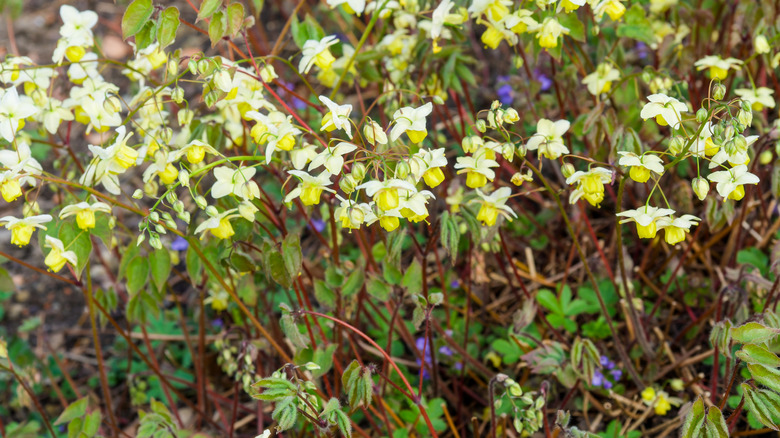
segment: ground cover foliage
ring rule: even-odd
[[[6,25],[0,94],[0,436],[268,437],[272,436],[451,437],[688,437],[774,436],[780,428],[780,319],[777,313],[780,170],[777,115],[778,6],[772,2],[688,0],[400,0],[92,2],[45,5],[9,0],[0,2]]]

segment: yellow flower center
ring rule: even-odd
[[[83,57],[86,53],[86,51],[83,47],[75,46],[71,46],[66,49],[65,55],[68,60],[72,62],[79,62]]]
[[[685,240],[685,230],[682,228],[673,226],[665,227],[665,241],[672,246]]]
[[[95,214],[93,210],[87,208],[77,212],[76,217],[77,226],[81,229],[84,230],[95,228],[96,222]]]
[[[629,174],[630,178],[635,181],[640,183],[644,183],[650,179],[651,173],[649,170],[642,166],[631,166]]]
[[[28,244],[32,235],[34,231],[34,227],[32,225],[24,224],[20,224],[13,227],[11,231],[12,231],[11,243],[20,247],[24,246]]]
[[[267,126],[262,122],[257,122],[252,128],[250,132],[251,135],[256,142],[260,144],[264,144],[267,140],[265,135],[268,131]]]
[[[742,199],[745,195],[745,190],[743,185],[739,185],[729,194],[727,199],[732,199],[736,201],[738,201]]]
[[[177,180],[178,174],[178,170],[172,163],[168,163],[163,171],[158,173],[159,178],[162,183],[167,185],[172,183]]]
[[[399,206],[399,197],[398,190],[394,188],[381,189],[383,190],[378,191],[374,197],[375,202],[380,209],[384,211],[395,209]]]
[[[0,193],[6,202],[11,202],[13,201],[22,195],[21,185],[17,179],[10,179],[3,182],[0,186]]]
[[[326,130],[324,131],[329,132],[335,131],[336,127],[332,122],[332,114],[333,113],[329,112],[322,118],[322,130]]]
[[[193,145],[187,149],[187,153],[186,154],[188,162],[192,164],[196,164],[201,162],[205,156],[206,150],[205,146],[199,145]]]
[[[389,232],[394,230],[399,227],[400,223],[399,218],[392,216],[384,216],[379,219],[380,225],[382,228]]]
[[[654,410],[657,415],[665,415],[671,408],[669,401],[662,394],[658,399],[655,405]]]
[[[57,248],[52,248],[48,255],[45,258],[44,263],[48,266],[51,271],[56,273],[62,269],[66,263],[66,259],[62,256],[62,252]]]
[[[210,230],[213,235],[221,239],[227,239],[235,234],[234,230],[232,226],[227,218],[222,218],[219,223],[217,227]]]
[[[126,145],[122,145],[119,150],[115,158],[117,162],[122,168],[127,169],[135,164],[138,156],[138,152],[130,147]]]
[[[496,49],[504,38],[503,34],[492,26],[488,26],[488,28],[483,33],[481,37],[481,41],[488,47],[492,49]]]
[[[711,138],[708,138],[705,142],[705,151],[704,151],[706,156],[712,156],[716,154],[719,150],[720,146],[715,144]]]
[[[557,38],[551,33],[541,34],[539,41],[540,46],[545,49],[550,48],[554,48],[558,46]]]
[[[483,204],[478,212],[477,219],[482,222],[487,226],[492,226],[495,224],[498,214],[498,209],[491,205],[487,204]]]
[[[486,12],[489,18],[496,22],[501,21],[504,17],[510,13],[509,9],[503,4],[497,0],[490,4]]]
[[[764,105],[762,103],[758,102],[753,102],[751,106],[753,110],[757,111],[761,111],[764,109]]]
[[[430,188],[434,188],[444,181],[445,177],[443,171],[438,167],[428,169],[423,175],[423,178],[425,182]]]
[[[711,66],[709,69],[710,78],[714,80],[721,80],[721,81],[726,78],[728,73],[728,69],[726,69],[719,67],[715,66]]]
[[[331,53],[329,49],[325,49],[325,50],[321,52],[315,56],[314,62],[320,69],[324,70],[328,70],[335,60],[334,56]]]
[[[658,125],[663,126],[668,126],[668,124],[661,114],[659,114],[655,116],[655,119]]]
[[[614,1],[610,2],[605,11],[613,21],[619,20],[623,15],[626,9],[624,5],[616,0],[612,0]]]
[[[287,151],[291,151],[295,144],[295,140],[292,134],[287,134],[281,138],[277,143],[277,148],[281,150]]]
[[[604,83],[600,91],[600,93],[607,93],[611,88],[611,81],[608,81]]]
[[[318,204],[320,201],[320,197],[323,191],[322,187],[315,186],[304,186],[301,192],[300,198],[303,204],[307,206],[314,205]]]
[[[655,399],[656,395],[655,390],[651,387],[647,387],[642,391],[641,395],[642,399],[647,402],[651,402]]]
[[[85,125],[89,124],[91,120],[88,114],[87,114],[80,106],[75,108],[74,113],[76,123],[77,122]]]
[[[486,176],[478,172],[469,171],[467,174],[466,185],[470,188],[479,188],[484,186],[487,182]]]
[[[638,236],[641,238],[653,238],[656,236],[657,228],[654,220],[649,224],[644,226],[636,223]]]
[[[407,130],[406,132],[409,138],[413,143],[417,144],[421,142],[425,139],[427,135],[427,131],[426,131]]]

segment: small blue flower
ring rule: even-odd
[[[540,82],[541,86],[541,91],[546,91],[550,89],[552,85],[552,80],[541,72],[540,70],[536,69],[534,72],[535,79]]]
[[[319,219],[311,218],[311,223],[316,231],[322,233],[325,229],[326,225],[324,221]]]
[[[178,251],[182,251],[187,250],[188,246],[188,241],[184,238],[179,236],[172,242],[170,246],[172,250]]]

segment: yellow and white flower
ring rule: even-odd
[[[385,211],[398,208],[400,204],[400,197],[399,190],[406,190],[416,192],[414,185],[404,180],[395,178],[382,181],[373,180],[366,182],[356,187],[357,190],[364,190],[367,196],[372,197],[378,208]]]
[[[434,199],[435,197],[432,192],[425,190],[418,191],[414,190],[402,190],[399,210],[403,217],[412,222],[419,222],[425,220],[429,215],[427,208],[428,199]]]
[[[744,184],[757,184],[760,180],[757,176],[749,172],[746,165],[742,164],[726,170],[711,173],[707,178],[711,181],[717,183],[716,189],[720,195],[725,199],[741,200],[745,194]]]
[[[733,92],[744,100],[749,101],[753,110],[757,111],[761,111],[765,108],[775,108],[775,101],[773,97],[774,90],[766,87],[760,87],[755,89],[737,89]]]
[[[366,5],[366,0],[327,0],[327,4],[332,8],[335,8],[342,5],[347,13],[352,14],[359,16],[364,12]]]
[[[337,129],[341,129],[345,131],[348,137],[352,140],[352,127],[350,117],[349,117],[352,111],[352,105],[339,105],[328,98],[324,96],[319,96],[319,100],[326,105],[329,111],[322,119],[322,126],[320,130],[330,132]]]
[[[660,218],[667,217],[675,213],[673,209],[659,208],[646,205],[637,209],[623,211],[617,214],[618,217],[623,217],[627,218],[620,221],[621,224],[632,221],[636,223],[637,233],[640,238],[655,238],[657,231],[657,222]]]
[[[543,22],[534,29],[538,32],[536,36],[539,40],[539,43],[542,48],[547,49],[558,47],[558,40],[560,36],[569,34],[569,29],[561,25],[557,19],[553,17],[547,17]]]
[[[306,172],[298,170],[289,170],[288,173],[299,178],[301,183],[286,196],[284,201],[287,205],[294,199],[300,197],[302,204],[307,206],[319,204],[321,195],[324,190],[335,194],[335,191],[326,187],[331,184],[330,178],[333,175],[326,171],[315,177]]]
[[[256,123],[251,130],[251,134],[254,140],[260,144],[267,143],[265,151],[266,164],[270,164],[275,150],[292,151],[295,145],[295,137],[302,132],[291,123],[292,116],[287,116],[278,111],[271,111],[267,116],[256,111],[249,111],[244,114],[244,118],[256,121]]]
[[[305,42],[302,51],[302,59],[300,60],[298,70],[303,74],[308,74],[312,66],[316,65],[323,70],[328,70],[336,59],[331,53],[329,47],[337,43],[339,39],[334,35],[324,37],[320,40],[309,40]]]
[[[564,145],[562,137],[568,130],[570,126],[570,122],[566,120],[559,120],[554,122],[547,119],[540,119],[537,124],[537,132],[527,141],[526,150],[539,150],[539,154],[553,160],[558,158],[563,154],[569,154],[568,148]]]
[[[647,182],[653,172],[660,176],[664,173],[664,168],[662,159],[656,155],[647,153],[641,155],[637,155],[631,152],[621,151],[617,153],[621,156],[618,162],[619,165],[626,166],[630,168],[629,174],[630,178],[637,182],[642,183]]]
[[[108,192],[118,196],[121,192],[117,176],[123,173],[132,166],[135,165],[138,158],[138,151],[128,146],[127,141],[134,133],[126,133],[126,126],[121,126],[116,129],[118,135],[113,142],[108,148],[103,148],[93,145],[88,145],[89,149],[95,157],[86,168],[84,173],[80,179],[80,183],[89,185],[100,183],[105,187]]]
[[[422,149],[415,155],[419,160],[414,160],[420,164],[416,172],[412,172],[415,174],[415,179],[419,179],[419,174],[431,189],[437,186],[446,179],[441,168],[446,167],[448,163],[445,154],[445,148],[441,148],[432,150]]]
[[[711,80],[723,80],[727,77],[729,69],[733,69],[738,71],[741,67],[743,61],[731,57],[724,59],[719,55],[710,55],[699,60],[694,63],[698,71],[708,69]]]
[[[63,242],[61,240],[46,234],[44,246],[51,249],[44,259],[44,262],[51,272],[59,272],[67,262],[76,267],[78,261],[77,256],[74,251],[69,250],[65,250]]]
[[[745,147],[736,147],[734,151],[730,155],[726,150],[726,148],[719,148],[718,152],[712,157],[709,166],[710,170],[723,165],[723,163],[728,162],[731,166],[746,165],[750,162],[750,158],[748,154],[748,149],[752,144],[756,142],[759,137],[760,136],[756,135],[745,137]]]
[[[477,215],[477,219],[487,226],[494,226],[499,215],[504,217],[511,222],[513,218],[517,218],[516,214],[506,203],[511,195],[511,189],[507,187],[501,187],[489,194],[487,194],[476,188],[477,195],[482,199],[476,199],[469,202],[475,202],[480,204],[480,208]]]
[[[640,116],[643,120],[654,118],[659,125],[664,126],[670,125],[673,129],[678,129],[682,119],[680,114],[688,112],[688,107],[685,103],[661,93],[648,96],[649,103],[645,104],[641,111]]]
[[[480,188],[487,184],[487,180],[492,181],[495,177],[495,172],[491,169],[500,165],[494,160],[486,158],[484,152],[479,152],[472,156],[458,157],[454,168],[459,169],[457,174],[467,173],[466,185],[471,188]]]
[[[620,78],[620,73],[617,69],[613,68],[611,64],[607,63],[598,64],[596,71],[584,77],[582,83],[587,86],[588,91],[593,95],[597,96],[603,93],[607,93],[611,88],[612,82]]]
[[[685,235],[690,232],[690,228],[696,225],[701,219],[695,216],[687,214],[678,218],[668,217],[662,217],[657,220],[657,229],[663,229],[665,232],[665,240],[669,245],[674,245],[685,240]]]
[[[230,222],[230,219],[242,216],[238,213],[236,208],[230,209],[220,213],[217,210],[213,205],[205,208],[209,218],[200,224],[195,230],[195,234],[201,234],[201,240],[205,237],[205,233],[209,232],[216,237],[222,239],[227,239],[234,235],[235,232]]]
[[[371,214],[371,208],[367,203],[359,204],[349,199],[345,199],[336,194],[336,198],[341,202],[334,212],[334,215],[341,224],[342,228],[353,229],[359,229],[369,214]]]
[[[340,174],[344,163],[344,155],[357,149],[357,146],[353,144],[345,142],[340,142],[334,147],[328,147],[313,158],[310,163],[308,169],[309,172],[321,166],[324,166],[326,170],[332,174]]]
[[[620,0],[604,0],[595,5],[594,10],[594,14],[600,21],[605,13],[609,16],[612,21],[617,21],[625,14],[626,8]]]
[[[256,167],[245,167],[235,168],[224,166],[214,168],[213,173],[216,179],[211,191],[211,195],[215,200],[226,196],[232,194],[244,200],[249,200],[260,197],[260,193],[259,188],[256,182],[252,180],[256,172]]]
[[[604,198],[604,185],[612,182],[612,171],[605,168],[596,167],[588,170],[587,172],[581,171],[576,171],[566,179],[566,184],[577,184],[576,188],[570,195],[569,203],[574,204],[581,198],[585,198],[592,206],[598,207]]]
[[[19,96],[15,86],[4,90],[0,88],[0,137],[6,140],[7,142],[12,143],[17,133],[24,125],[24,119],[35,115],[38,111],[31,98],[24,96]]]
[[[302,146],[294,148],[290,153],[290,158],[294,168],[297,170],[303,169],[313,158],[317,156],[317,148],[315,145],[308,143],[304,143]]]
[[[12,216],[7,216],[0,218],[0,225],[4,225],[6,229],[10,230],[12,234],[11,243],[20,247],[28,244],[33,233],[36,228],[46,229],[45,223],[52,221],[52,216],[45,214],[43,215],[30,216],[22,218],[16,218]]]
[[[432,111],[432,103],[429,102],[417,108],[407,107],[400,108],[393,115],[393,121],[394,125],[390,133],[390,139],[394,141],[398,139],[405,131],[412,142],[416,144],[421,142],[427,135],[426,122],[426,118]]]
[[[101,212],[111,214],[111,208],[108,204],[101,202],[96,202],[92,204],[85,202],[80,202],[73,205],[69,205],[63,208],[59,215],[60,220],[73,215],[76,215],[77,226],[84,231],[95,227],[96,223],[95,212]]]
[[[187,161],[191,164],[198,164],[204,160],[206,153],[213,155],[219,155],[218,151],[210,145],[200,140],[195,139],[183,147],[175,151],[172,155],[172,161],[178,160],[181,156],[186,155]]]

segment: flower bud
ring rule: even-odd
[[[355,179],[351,174],[347,174],[339,180],[339,186],[344,193],[348,195],[354,192],[357,183]]]
[[[172,90],[171,94],[171,98],[175,103],[180,104],[183,102],[184,96],[184,91],[182,87],[177,86]]]
[[[178,75],[179,71],[179,66],[177,60],[172,59],[168,61],[166,68],[167,68],[167,72],[169,76],[174,76]]]
[[[395,177],[399,179],[405,179],[409,174],[411,170],[409,164],[405,161],[400,161],[396,163],[395,172]]]
[[[713,98],[716,100],[721,100],[724,98],[726,91],[726,87],[722,83],[718,83],[713,86]]]
[[[486,131],[487,128],[485,120],[481,119],[480,119],[476,121],[475,128],[481,133],[487,132]]]
[[[742,135],[737,135],[733,140],[738,151],[743,152],[747,150],[747,142],[746,138]]]
[[[729,126],[726,126],[723,132],[723,136],[724,140],[731,140],[734,136],[736,134],[736,130],[735,129],[732,125],[727,125]]]
[[[366,172],[366,166],[361,162],[357,162],[352,165],[351,175],[354,177],[355,181],[362,181],[365,176]]]
[[[756,54],[765,54],[770,52],[770,46],[767,39],[764,35],[757,35],[754,40],[754,50]]]
[[[737,119],[740,123],[746,127],[751,126],[753,117],[752,115],[752,111],[746,111],[742,109],[740,109],[737,115]]]
[[[188,69],[192,75],[197,75],[198,73],[198,62],[195,58],[190,58],[188,64]]]
[[[737,147],[736,141],[733,139],[726,141],[723,146],[726,153],[730,155],[734,155],[738,152]]]
[[[501,104],[498,100],[494,100],[491,104],[490,110],[493,111],[494,111],[500,108]]]
[[[561,168],[563,175],[565,178],[569,178],[576,170],[572,163],[564,163]]]
[[[511,182],[515,185],[517,186],[521,186],[525,181],[520,172],[516,172],[511,178]]]
[[[718,123],[711,127],[712,132],[714,137],[718,137],[721,138],[724,132],[724,126],[720,123]]]
[[[192,121],[194,117],[194,113],[192,110],[186,109],[181,109],[180,111],[179,109],[177,116],[180,126],[184,126],[190,124]]]
[[[443,98],[439,95],[433,95],[431,98],[433,103],[437,105],[443,105],[445,102],[444,98]]]
[[[202,196],[199,195],[193,198],[193,199],[196,205],[197,206],[201,209],[206,209],[208,205],[207,200]]]
[[[363,128],[363,132],[366,139],[371,145],[375,145],[376,142],[383,145],[388,143],[387,136],[381,127],[376,121],[370,120]]]
[[[162,248],[162,244],[158,234],[154,233],[150,233],[149,243],[153,248],[158,249],[158,250]]]
[[[696,113],[696,121],[699,123],[703,123],[707,120],[708,116],[708,112],[704,108],[700,108]]]
[[[773,156],[772,151],[768,150],[764,150],[759,156],[759,163],[763,165],[767,165],[772,162]]]
[[[189,181],[190,177],[189,172],[185,169],[180,169],[178,175],[178,179],[180,184],[184,187],[189,187]]]
[[[271,82],[278,77],[273,66],[269,64],[268,63],[260,72],[260,76],[264,83],[265,82]]]
[[[258,208],[253,204],[249,201],[245,201],[240,203],[238,207],[238,213],[245,219],[250,222],[254,222],[255,218],[255,214],[258,212]]]
[[[505,112],[504,117],[504,121],[509,124],[512,124],[520,120],[518,112],[513,108],[508,108]]]
[[[505,160],[509,162],[513,161],[514,157],[515,150],[514,146],[510,143],[505,143],[502,147],[502,155]]]
[[[200,59],[197,63],[197,72],[203,75],[206,75],[209,70],[210,64],[208,60],[204,58],[205,59]]]
[[[150,222],[151,221],[156,222],[158,221],[160,217],[158,212],[156,211],[152,211],[149,215]]]
[[[740,106],[742,110],[747,111],[752,111],[752,103],[749,101],[744,99],[740,101]]]
[[[473,141],[471,136],[464,136],[462,140],[462,147],[465,153],[471,153],[475,150],[474,146]]]
[[[675,379],[670,380],[669,384],[671,389],[675,391],[683,391],[685,387],[684,382],[682,379],[677,378]]]
[[[488,126],[489,126],[494,129],[497,127],[496,120],[496,111],[490,111],[487,116],[487,120]]]
[[[351,208],[349,214],[350,222],[354,225],[358,225],[362,224],[365,218],[365,214],[363,212],[360,208]]]
[[[701,177],[697,177],[692,180],[692,187],[694,192],[701,202],[706,198],[710,188],[710,183],[705,179]]]
[[[39,215],[41,211],[39,205],[37,201],[32,201],[34,202],[25,203],[23,207],[23,216],[25,217]]]
[[[132,198],[137,199],[142,199],[143,197],[143,191],[140,189],[136,189],[133,194],[132,197]]]

